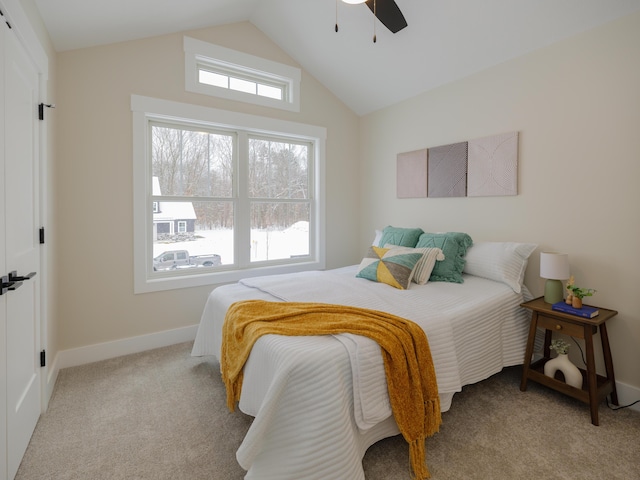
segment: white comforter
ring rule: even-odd
[[[245,366],[240,409],[255,418],[236,456],[240,464],[247,471],[246,479],[364,479],[361,460],[367,448],[378,440],[398,433],[389,404],[382,361],[378,345],[367,338],[346,334],[333,337],[285,337],[270,335],[258,339]],[[310,301],[357,306],[385,311],[410,319],[422,326],[427,334],[436,371],[442,411],[449,410],[454,392],[460,391],[464,385],[482,380],[507,366],[522,363],[528,328],[528,315],[519,305],[524,299],[504,284],[466,275],[464,285],[436,282],[421,286],[413,284],[409,290],[403,291],[355,277],[355,266],[327,272],[313,272],[248,279],[239,284],[220,287],[212,292],[205,307],[192,355],[219,355],[224,314],[231,303],[245,299],[260,298],[278,301]]]

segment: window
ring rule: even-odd
[[[185,87],[187,91],[226,98],[266,106],[298,112],[301,72],[298,68],[272,61],[191,38],[184,37],[185,63]]]
[[[323,176],[324,128],[133,95],[131,100],[134,119],[134,268],[136,293],[234,281],[243,277],[324,268]]]
[[[214,86],[275,99],[281,101],[285,97],[286,91],[286,83],[276,83],[272,85],[266,84],[266,81],[255,80],[251,78],[247,79],[240,78],[240,72],[226,74],[226,73],[211,71],[204,66],[198,66],[198,80],[201,84]]]

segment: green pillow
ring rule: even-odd
[[[415,248],[420,236],[424,231],[420,228],[402,228],[387,226],[383,230],[381,239],[377,245],[381,247],[390,244],[394,245]]]
[[[368,251],[367,255],[362,261],[357,272],[356,277],[363,278],[376,282],[384,283],[399,289],[408,289],[414,274],[416,266],[424,254],[416,252],[406,253],[404,249],[396,248],[384,248],[371,246]]]
[[[469,235],[465,233],[455,232],[449,232],[445,233],[422,233],[415,248],[440,248],[445,255],[445,259],[436,263],[430,275],[429,281],[442,281],[454,283],[463,283],[462,271],[465,265],[465,256],[468,248],[472,245],[473,241]]]

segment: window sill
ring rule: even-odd
[[[174,274],[163,276],[158,275],[151,278],[136,279],[134,283],[134,293],[139,294],[170,290],[203,286],[209,286],[213,288],[223,284],[233,283],[245,278],[292,273],[304,271],[319,270],[323,270],[325,266],[323,261],[311,261],[309,262],[273,266],[255,267],[225,271],[211,272],[200,274],[196,274],[190,273],[183,276],[178,276]]]

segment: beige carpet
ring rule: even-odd
[[[250,417],[227,411],[218,363],[213,358],[190,358],[190,342],[165,348],[73,368],[61,371],[48,411],[41,418],[17,475],[17,480],[111,479],[178,480],[240,480],[245,473],[235,462],[235,453],[251,421]],[[443,415],[441,431],[427,441],[427,460],[434,480],[491,479],[611,479],[629,480],[640,479],[640,413],[626,409],[612,412],[604,403],[600,406],[600,427],[591,426],[588,406],[531,382],[527,392],[519,392],[520,368],[514,367],[468,388],[455,396],[451,410]],[[369,449],[363,461],[366,478],[370,480],[409,479],[407,444],[400,436],[380,441]]]

